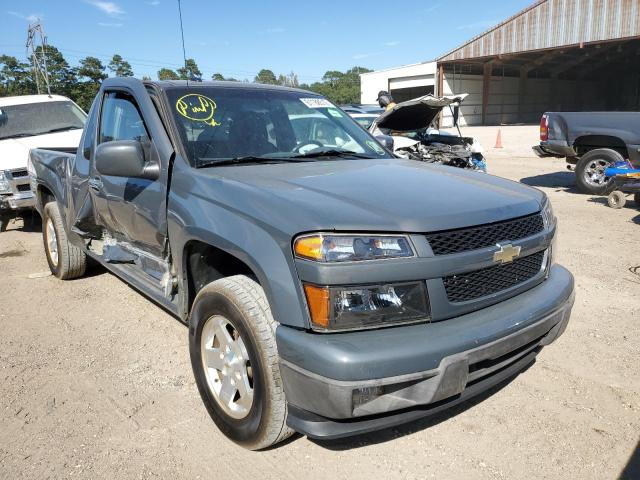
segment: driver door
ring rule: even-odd
[[[106,229],[109,234],[117,240],[127,242],[159,258],[163,252],[166,235],[164,228],[166,224],[166,185],[162,176],[157,180],[113,176],[101,174],[95,167],[95,158],[93,158],[89,184],[92,194],[96,221]],[[133,96],[124,91],[107,91],[104,96],[100,116],[97,138],[97,145],[108,142],[124,140],[132,140],[140,142],[147,162],[159,162],[159,155],[144,118]]]

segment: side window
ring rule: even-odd
[[[96,133],[96,122],[97,114],[96,116],[93,111],[89,113],[90,115],[88,123],[86,124],[83,142],[83,156],[86,160],[90,160],[94,144],[95,137]],[[97,110],[96,105],[94,105],[93,110]]]
[[[102,109],[99,133],[99,143],[123,140],[134,140],[143,141],[149,138],[148,133],[141,115],[135,102],[131,96],[120,92],[112,92],[105,95]]]

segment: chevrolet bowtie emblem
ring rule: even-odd
[[[520,255],[521,247],[517,246],[515,247],[509,244],[502,245],[500,244],[495,245],[500,249],[494,253],[494,261],[502,264],[511,262]]]

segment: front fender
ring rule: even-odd
[[[174,265],[180,266],[180,280],[184,286],[185,245],[189,242],[196,240],[224,251],[242,261],[251,268],[265,292],[275,319],[281,324],[301,328],[309,328],[309,322],[306,304],[290,251],[290,239],[278,238],[277,232],[269,232],[259,224],[251,220],[197,195],[180,195],[172,192],[169,194],[168,231]],[[188,315],[186,301],[182,312],[185,319]]]

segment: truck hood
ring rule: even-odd
[[[72,130],[43,135],[13,139],[0,140],[0,170],[8,170],[22,168],[26,168],[27,164],[29,150],[33,148],[76,148],[79,144],[82,133],[82,128]]]
[[[200,190],[200,195],[263,224],[267,229],[276,229],[289,235],[316,230],[393,232],[421,233],[450,229],[495,222],[534,213],[540,210],[544,195],[539,191],[515,182],[486,174],[403,159],[348,160],[217,167],[198,170],[198,181],[188,187],[192,192]]]
[[[456,103],[461,103],[468,94],[463,94],[457,96],[437,97],[430,95],[397,104],[391,109],[381,114],[375,122],[378,128],[382,128],[397,131],[413,131],[422,129],[429,126],[444,107]]]

